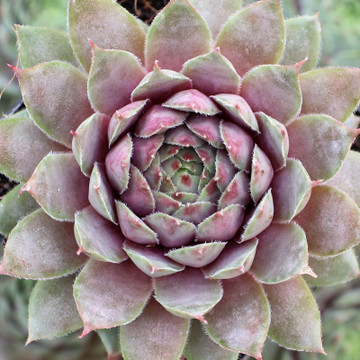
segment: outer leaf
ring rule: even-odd
[[[29,336],[27,340],[27,344],[35,340],[44,339],[61,336],[73,331],[80,329],[82,326],[82,322],[77,310],[73,295],[73,287],[74,277],[69,277],[46,281],[39,281],[34,288],[29,301]]]
[[[21,48],[20,55],[21,63],[24,68],[28,68],[40,63],[56,60],[67,62],[78,68],[79,64],[74,54],[67,33],[57,29],[46,27],[24,26],[16,25],[16,30],[19,42],[18,46]]]
[[[332,256],[337,255],[347,250],[360,242],[360,210],[352,199],[346,194],[336,189],[329,186],[317,186],[313,188],[310,200],[305,208],[295,219],[304,229],[306,233],[309,246],[309,251],[312,255],[321,256]],[[338,220],[341,216],[341,222]]]
[[[199,360],[197,359],[206,360],[237,360],[239,356],[238,352],[233,352],[225,349],[219,346],[208,337],[204,332],[199,321],[195,320],[191,320],[191,328],[186,347],[184,351],[185,356],[189,360]]]
[[[138,57],[143,61],[143,56],[145,37],[145,33],[142,27],[132,15],[127,12],[124,8],[110,0],[70,0],[68,11],[68,20],[70,37],[74,49],[85,69],[89,71],[91,60],[91,47],[88,41],[90,39],[99,46],[105,49],[117,49],[129,51]]]
[[[315,301],[305,281],[300,277],[295,278],[279,284],[273,285],[266,285],[265,289],[270,303],[272,315],[271,323],[269,331],[269,336],[281,345],[291,349],[318,352],[324,353],[321,342],[321,335],[320,314]]]
[[[327,68],[310,71],[305,73],[300,76],[300,84],[303,97],[302,114],[316,113],[320,113],[329,115],[340,121],[344,122],[350,115],[358,103],[360,96],[360,69],[342,68]]]
[[[9,177],[21,182],[27,181],[42,158],[51,151],[63,151],[67,149],[59,144],[52,141],[42,132],[38,128],[29,117],[24,114],[23,116],[9,117],[0,121],[0,171]]]
[[[10,232],[16,225],[18,221],[38,208],[36,201],[27,193],[18,194],[23,184],[19,184],[2,198],[0,202],[0,233],[8,237]]]
[[[69,223],[62,223],[55,221],[49,217],[40,209],[26,217],[18,223],[11,233],[6,246],[4,256],[0,266],[0,273],[28,279],[51,279],[67,275],[77,270],[85,261],[85,257],[76,255],[76,244],[73,232],[73,225]]]
[[[120,335],[122,352],[125,360],[151,360],[155,359],[168,360],[178,360],[185,346],[189,328],[189,320],[179,318],[169,313],[158,304],[153,298],[146,307],[143,313],[133,322],[120,328]]]
[[[74,157],[71,153],[50,153],[42,160],[27,183],[23,186],[22,191],[28,191],[36,200],[41,206],[47,214],[57,220],[63,220],[72,221],[76,211],[81,209],[88,205],[87,195],[88,189],[88,179],[82,174],[78,165]]]
[[[202,273],[199,269],[189,268],[183,271],[172,275],[154,279],[155,295],[158,302],[170,312],[180,317],[187,318],[194,318],[203,319],[202,316],[212,309],[221,299],[223,294],[219,281],[215,280],[205,279]]]
[[[359,276],[360,272],[359,267],[355,253],[353,249],[351,249],[335,257],[325,259],[314,257],[309,257],[309,265],[316,274],[317,278],[305,275],[305,279],[310,286],[332,286],[347,282]]]
[[[84,74],[72,66],[68,64],[60,62],[41,63],[29,69],[16,69],[15,71],[19,80],[23,97],[26,107],[35,123],[47,134],[53,139],[66,146],[71,148],[72,137],[70,131],[76,129],[80,124],[84,120],[92,114],[92,110],[87,97],[87,80]]]
[[[115,328],[107,329],[99,329],[97,332],[107,352],[109,359],[109,360],[118,358],[115,356],[121,356],[120,350],[119,335],[119,329],[120,328],[116,327]],[[120,357],[119,360],[121,359]]]
[[[180,71],[184,63],[188,60],[196,56],[209,52],[211,44],[211,35],[208,27],[204,20],[186,0],[172,0],[159,14],[152,23],[147,34],[145,54],[145,63],[148,70],[152,70],[155,61],[159,60],[160,67],[176,71]],[[196,33],[196,37],[192,36]]]
[[[93,107],[100,112],[110,116],[116,111],[130,102],[130,95],[140,81],[144,76],[145,72],[135,55],[123,50],[105,50],[93,45],[93,53],[92,62],[89,74],[88,83],[89,98]]]
[[[263,0],[247,7],[237,13],[227,21],[220,32],[216,41],[215,46],[219,46],[224,56],[229,59],[237,71],[241,76],[253,67],[260,64],[275,64],[280,60],[284,45],[285,30],[284,27],[284,21],[281,9],[280,2],[276,0]]]
[[[248,103],[254,112],[261,111],[272,117],[282,123],[287,124],[300,112],[302,100],[302,97],[298,79],[298,66],[261,65],[250,71],[244,76],[242,84],[241,95]]]
[[[311,70],[315,67],[320,54],[321,38],[321,28],[318,15],[313,16],[303,16],[285,20],[286,36],[286,44],[280,63],[284,65],[290,65],[298,63],[305,59],[308,59],[301,68],[302,72]]]
[[[78,309],[84,323],[84,335],[95,329],[108,328],[126,324],[134,320],[142,311],[152,291],[152,287],[150,278],[137,269],[130,261],[126,261],[120,264],[113,264],[91,260],[87,264],[76,279],[74,286],[74,295]]]
[[[211,338],[213,340],[221,346],[227,349],[247,354],[261,360],[261,350],[265,341],[270,321],[270,310],[263,288],[251,276],[245,274],[232,279],[223,281],[224,296],[221,302],[208,314],[205,317],[208,323],[205,327]]]
[[[325,115],[307,115],[298,118],[288,126],[288,131],[290,143],[289,156],[300,160],[313,180],[321,179],[326,180],[330,179],[340,168],[348,152],[352,142],[358,133],[354,130],[346,127],[332,118]]]

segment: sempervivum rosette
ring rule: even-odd
[[[261,360],[261,350],[267,335],[284,347],[322,353],[319,312],[315,301],[302,275],[313,285],[327,285],[349,280],[360,273],[352,248],[360,241],[360,211],[354,200],[359,200],[359,193],[348,171],[359,168],[359,155],[348,150],[358,133],[354,128],[357,121],[349,117],[360,97],[360,69],[330,68],[314,70],[320,46],[320,27],[316,16],[284,20],[279,0],[263,0],[241,10],[241,1],[173,0],[158,14],[149,28],[111,0],[69,0],[69,44],[67,34],[44,28],[17,27],[24,70],[14,67],[28,112],[3,120],[0,125],[1,171],[23,183],[3,200],[3,208],[19,210],[3,224],[11,232],[0,269],[3,274],[40,280],[30,300],[29,341],[66,333],[84,326],[84,335],[95,329],[120,328],[121,351],[125,359],[177,359],[184,354],[188,360],[235,359],[242,352]],[[34,211],[28,192],[41,207]],[[21,187],[20,198],[14,197]]]

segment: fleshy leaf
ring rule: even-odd
[[[259,64],[272,64],[276,63],[280,60],[284,46],[285,30],[283,17],[280,2],[276,0],[263,0],[249,6],[238,12],[227,21],[221,30],[216,41],[215,46],[220,47],[223,55],[231,61],[240,76],[244,75],[247,71]]]
[[[175,211],[181,206],[181,203],[168,195],[164,193],[155,191],[154,190],[153,194],[155,201],[156,207],[156,211],[158,212],[162,212],[171,215]]]
[[[295,223],[287,224],[271,224],[265,231],[258,235],[259,241],[254,261],[251,267],[251,271],[260,282],[269,284],[282,282],[289,279],[293,276],[301,273],[303,269],[307,266],[308,258],[306,235],[304,231]]]
[[[79,68],[79,64],[74,54],[69,41],[68,34],[64,31],[48,27],[26,26],[22,26],[16,25],[16,31],[18,36],[21,62],[24,68],[28,68],[36,65],[40,63],[56,60],[67,62]]]
[[[155,359],[168,360],[178,360],[185,346],[189,328],[189,320],[180,318],[171,314],[153,299],[151,299],[144,311],[136,320],[129,324],[120,328],[121,348],[125,359],[140,360],[151,360]]]
[[[218,188],[223,192],[230,183],[236,174],[237,170],[230,159],[228,153],[224,150],[218,150],[216,156],[216,160],[215,165],[216,169],[215,173],[215,177],[213,178],[217,183]],[[238,138],[234,141],[235,144],[242,139],[242,132]],[[239,154],[234,148],[233,156]],[[232,147],[228,141],[228,146]],[[236,124],[231,124],[234,125]],[[233,140],[235,139],[230,139]]]
[[[186,0],[173,0],[162,10],[152,23],[149,29],[146,40],[145,59],[145,64],[148,70],[152,69],[156,60],[158,60],[160,67],[176,71],[180,71],[184,63],[188,60],[196,56],[209,52],[211,45],[211,35],[208,26],[204,20]],[[196,33],[196,37],[192,36]]]
[[[85,69],[89,71],[91,60],[91,47],[88,41],[90,39],[99,46],[105,49],[116,49],[129,51],[142,60],[143,60],[143,55],[145,39],[145,33],[141,26],[134,17],[118,4],[111,0],[91,1],[93,0],[70,0],[68,10],[68,20],[70,37],[73,47]]]
[[[19,80],[25,105],[31,116],[40,129],[53,139],[71,149],[72,136],[70,131],[75,129],[87,118],[93,113],[87,97],[87,79],[85,75],[71,65],[61,62],[51,62],[47,63],[43,63],[27,69],[14,69]]]
[[[352,248],[351,249],[335,257],[323,259],[315,257],[309,257],[309,265],[317,276],[317,278],[305,275],[305,279],[310,286],[332,286],[347,282],[359,276],[360,274],[359,267],[355,253]]]
[[[27,340],[27,344],[35,340],[51,338],[61,336],[79,329],[82,327],[82,322],[78,312],[76,306],[73,296],[73,288],[74,276],[45,281],[39,281],[34,288],[31,295],[29,303],[29,336]]]
[[[74,231],[77,242],[79,246],[79,252],[83,252],[95,260],[115,263],[119,263],[127,259],[127,255],[122,248],[125,239],[118,226],[116,226],[100,215],[90,206],[75,214],[75,220]]]
[[[222,300],[210,313],[204,316],[208,323],[205,327],[211,338],[214,341],[222,347],[231,350],[247,354],[261,360],[261,350],[265,341],[270,321],[270,308],[264,290],[249,274],[245,274],[232,279],[222,281],[224,292]]]
[[[358,103],[360,96],[360,70],[353,68],[325,68],[313,70],[300,75],[300,81],[301,90],[303,95],[302,114],[308,114],[312,113],[325,114],[331,116],[339,121],[344,122],[351,114]]]
[[[51,151],[65,151],[67,149],[61,145],[52,141],[42,132],[38,128],[29,117],[25,116],[8,117],[0,121],[0,171],[11,178],[21,182],[27,181],[42,158]]]
[[[167,131],[164,142],[168,144],[175,145],[179,145],[183,147],[198,147],[204,144],[204,141],[202,140],[198,137],[190,130],[184,125],[182,125],[168,131]]]
[[[346,194],[336,189],[329,186],[317,186],[312,189],[311,197],[305,208],[294,220],[305,230],[309,247],[309,252],[313,255],[327,257],[337,255],[360,243],[360,210],[352,199]],[[341,216],[341,222],[338,221]]]
[[[185,355],[188,360],[199,360],[197,359],[206,360],[238,360],[239,354],[223,348],[218,345],[210,339],[208,335],[204,333],[200,321],[196,320],[192,320],[190,332],[184,352]]]
[[[146,180],[150,187],[153,191],[153,197],[154,195],[154,190],[157,191],[160,189],[161,184],[163,177],[163,176],[160,165],[160,157],[159,153],[157,153],[154,158],[149,168],[143,174]]]
[[[124,249],[134,264],[142,271],[147,275],[151,277],[156,277],[167,276],[183,270],[185,267],[176,263],[169,259],[164,256],[164,252],[158,248],[152,248],[143,246],[127,240],[124,245]]]
[[[265,289],[271,308],[271,323],[269,331],[269,336],[278,343],[287,348],[297,350],[301,350],[324,353],[321,341],[321,335],[320,314],[314,298],[304,280],[300,276],[287,281],[273,285],[265,285]]]
[[[319,57],[321,42],[321,28],[318,15],[313,16],[303,16],[292,18],[285,20],[286,38],[286,44],[280,63],[284,65],[292,65],[300,62],[305,59],[307,60],[301,68],[301,72],[309,71],[315,67]]]
[[[189,268],[183,271],[173,275],[154,279],[155,296],[157,300],[165,309],[179,317],[188,318],[197,318],[202,320],[204,315],[209,311],[221,300],[223,292],[219,281],[215,280],[205,279],[202,273],[199,269]]]
[[[53,220],[40,209],[23,218],[12,231],[7,242],[5,249],[4,256],[0,265],[0,273],[28,279],[50,279],[64,276],[74,272],[86,261],[85,257],[76,255],[77,248],[73,232],[73,224],[69,223],[63,223]]]
[[[289,156],[300,160],[308,172],[312,180],[328,180],[338,171],[346,156],[353,141],[357,134],[355,130],[346,127],[341,123],[326,115],[306,115],[296,119],[287,127],[290,143]]]
[[[217,279],[229,279],[234,278],[243,274],[248,271],[253,261],[258,243],[258,239],[255,238],[240,244],[233,242],[227,245],[225,249],[213,263],[202,269],[203,272],[206,278]]]
[[[23,184],[19,184],[5,195],[1,198],[0,205],[0,233],[8,237],[11,231],[16,225],[18,221],[38,208],[38,204],[36,202],[29,194],[25,192],[18,194]]]
[[[200,223],[215,212],[217,208],[216,205],[209,202],[202,202],[198,202],[185,204],[175,211],[173,215],[178,218],[184,220],[192,222],[196,225]]]
[[[99,112],[110,116],[116,111],[130,102],[130,94],[145,75],[145,72],[136,56],[126,51],[120,50],[108,50],[102,49],[94,45],[93,52],[92,62],[89,74],[88,83],[88,90],[89,98],[93,107]]]
[[[214,178],[212,178],[208,183],[202,190],[199,196],[198,201],[205,201],[215,203],[217,202],[220,196],[220,191]]]
[[[130,260],[119,264],[114,264],[90,260],[80,273],[77,278],[74,285],[74,295],[80,315],[84,324],[84,329],[83,336],[96,329],[109,328],[129,323],[139,316],[150,296],[152,291],[151,279],[140,271]]]
[[[116,328],[106,329],[99,329],[97,332],[105,348],[108,355],[109,360],[121,360],[121,358],[118,359],[117,356],[121,356],[120,352],[119,333],[119,327],[114,327]]]
[[[298,66],[263,65],[255,68],[250,71],[244,76],[242,84],[241,95],[247,102],[253,111],[257,112],[261,111],[274,118],[284,124],[288,123],[299,114],[301,107],[302,97],[298,79]]]
[[[206,95],[212,95],[222,93],[239,93],[241,82],[241,77],[237,74],[235,69],[228,59],[221,55],[220,49],[217,49],[208,54],[199,56],[189,60],[183,65],[182,73],[192,80],[193,87]],[[207,6],[211,10],[212,14],[215,10],[211,7]]]
[[[87,206],[88,204],[87,194],[89,181],[81,172],[79,167],[72,153],[49,153],[39,164],[31,177],[26,184],[22,187],[22,191],[28,191],[36,200],[48,215],[57,220],[63,220],[70,221],[74,220],[74,216],[75,212]]]
[[[288,159],[285,167],[276,172],[271,185],[274,196],[274,221],[290,221],[306,206],[311,194],[312,183],[309,175],[301,163],[301,162],[295,159]]]

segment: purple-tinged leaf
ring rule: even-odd
[[[160,165],[160,157],[158,153],[157,153],[152,161],[150,166],[143,174],[150,187],[153,190],[157,190],[157,192],[160,188],[163,177],[163,176]]]
[[[128,258],[122,247],[125,239],[121,232],[119,227],[113,224],[99,214],[90,206],[75,214],[75,220],[74,231],[76,240],[79,247],[78,253],[83,252],[91,258],[100,261],[116,263],[120,263]]]
[[[256,204],[259,201],[267,190],[272,180],[274,173],[272,166],[269,159],[264,152],[256,143],[253,151],[251,171],[250,188],[251,197]]]
[[[201,174],[196,174],[192,173],[185,169],[180,169],[172,178],[172,180],[175,186],[178,191],[183,192],[196,193],[199,185],[200,180],[199,175]],[[198,164],[197,164],[200,168],[202,166]]]
[[[175,94],[165,101],[163,105],[164,107],[182,111],[191,112],[210,116],[215,115],[220,112],[217,106],[205,95],[199,91],[195,89],[190,89],[179,92]],[[180,1],[187,1],[185,0],[177,0]]]
[[[144,222],[153,230],[157,233],[160,241],[160,244],[166,247],[179,247],[187,244],[191,242],[195,237],[196,231],[196,227],[191,223],[186,221],[180,220],[174,217],[167,214],[161,213],[154,213],[144,218]]]
[[[79,312],[84,324],[84,329],[83,336],[96,329],[109,328],[126,324],[132,321],[140,315],[152,292],[152,288],[151,279],[143,273],[129,260],[118,264],[114,264],[90,260],[80,273],[77,278],[74,285],[74,296]]]
[[[70,130],[74,131],[79,125],[93,113],[87,97],[87,79],[85,75],[73,66],[62,62],[52,62],[48,63],[43,63],[27,69],[14,69],[19,80],[25,105],[35,123],[43,131],[51,138],[64,145],[71,149],[72,137]]]
[[[301,72],[309,71],[315,67],[319,57],[321,44],[321,28],[318,15],[312,16],[303,16],[292,18],[285,20],[286,40],[285,48],[281,59],[280,64],[287,65],[292,65],[300,62],[305,59],[307,60],[301,69]]]
[[[204,188],[213,178],[213,174],[205,167],[204,167],[202,172],[200,176],[200,179],[198,191],[200,194]],[[214,181],[216,184],[215,180]]]
[[[184,266],[178,264],[164,256],[164,252],[160,249],[155,247],[146,247],[127,240],[124,245],[124,249],[134,264],[143,272],[147,275],[154,278],[157,277],[167,276],[184,270]]]
[[[128,189],[121,195],[121,199],[136,215],[140,217],[148,215],[154,211],[155,206],[155,202],[150,187],[145,178],[139,170],[135,166],[131,166],[130,171],[130,179]]]
[[[287,127],[290,143],[289,156],[300,160],[309,174],[312,180],[328,180],[338,171],[349,151],[351,145],[357,134],[356,130],[348,128],[341,123],[326,115],[306,115],[296,119]]]
[[[164,144],[161,148],[159,152],[160,157],[160,161],[162,162],[174,156],[179,153],[180,149],[180,146],[176,145]]]
[[[182,161],[187,163],[190,162],[194,162],[201,163],[201,160],[195,150],[191,148],[182,148],[177,155],[177,157],[181,159]]]
[[[164,161],[161,165],[162,168],[169,177],[172,178],[175,173],[182,167],[182,163],[180,159],[176,156],[175,156]]]
[[[220,49],[218,48],[208,54],[199,56],[189,60],[185,63],[182,69],[182,73],[192,79],[193,87],[208,96],[221,93],[239,93],[241,82],[241,77],[237,74],[235,69],[228,59],[227,59],[220,53]]]
[[[199,360],[197,359],[206,360],[237,360],[240,355],[236,352],[231,351],[221,347],[211,340],[208,335],[204,333],[200,321],[196,320],[192,320],[191,323],[190,333],[188,337],[186,346],[184,352],[184,354],[188,360]]]
[[[225,241],[229,240],[234,237],[236,233],[240,228],[243,223],[244,216],[245,212],[244,207],[240,205],[231,205],[223,209],[219,210],[210,216],[198,225],[197,241],[203,242],[210,241]]]
[[[196,56],[209,52],[211,48],[211,35],[208,27],[205,21],[191,5],[185,0],[173,0],[162,10],[152,23],[147,34],[145,53],[145,62],[146,66],[149,71],[153,68],[155,61],[158,60],[160,67],[176,71],[180,71],[184,63],[188,60]]]
[[[176,210],[173,215],[178,218],[184,220],[194,223],[196,225],[200,223],[215,212],[217,210],[217,206],[215,204],[208,202],[196,202],[194,203],[190,203],[183,205]]]
[[[215,179],[219,188],[223,192],[230,183],[234,177],[237,171],[230,159],[226,150],[217,150],[215,166],[216,168],[214,181]],[[236,153],[234,148],[233,155]],[[232,145],[227,145],[230,146]]]
[[[202,269],[203,272],[206,278],[215,279],[229,279],[237,277],[247,272],[250,268],[253,262],[258,243],[258,239],[254,238],[254,239],[248,241],[241,244],[237,244],[236,242],[229,243],[224,250],[216,260],[211,264]]]
[[[274,221],[283,221],[288,222],[292,220],[297,214],[301,212],[306,205],[310,197],[311,193],[312,183],[309,175],[299,160],[293,159],[288,159],[285,167],[275,173],[271,186],[274,197]]]
[[[115,190],[121,194],[128,188],[130,167],[130,162],[132,154],[133,148],[133,144],[129,133],[121,138],[119,142],[112,148],[106,157],[105,161],[106,173],[109,181],[112,186]]]
[[[129,103],[131,93],[145,75],[146,73],[136,56],[129,52],[121,50],[109,50],[101,49],[92,43],[92,49],[93,53],[91,66],[88,79],[88,92],[90,101],[94,109],[99,112],[111,116],[117,110]]]
[[[269,331],[269,336],[278,343],[283,346],[290,349],[317,352],[324,353],[321,341],[321,333],[320,314],[315,300],[304,280],[299,276],[287,281],[277,284],[264,286],[271,308],[271,323]]]
[[[237,204],[246,206],[250,201],[249,182],[250,180],[248,176],[245,171],[239,171],[234,177],[224,191],[221,196],[219,200],[218,206],[219,210],[223,209],[232,204]]]
[[[95,163],[91,174],[88,195],[89,201],[92,206],[97,212],[99,214],[113,223],[117,225],[117,220],[115,214],[115,207],[114,200],[115,202],[113,191],[110,185],[106,176],[105,168],[104,164]]]
[[[184,125],[182,125],[170,130],[166,133],[164,142],[168,144],[175,145],[179,145],[185,147],[198,147],[204,144],[204,141],[197,136],[190,130]]]
[[[220,48],[224,56],[229,59],[234,66],[240,76],[244,75],[247,71],[257,65],[264,64],[275,64],[280,60],[284,46],[285,38],[285,27],[280,2],[276,0],[264,0],[251,5],[238,12],[228,20],[222,28],[216,40],[215,46]]]
[[[40,209],[23,218],[12,231],[5,247],[4,256],[0,265],[0,274],[4,274],[29,279],[50,279],[64,276],[74,272],[85,263],[86,257],[76,255],[77,247],[73,232],[73,224],[69,223],[63,223],[53,220]]]
[[[339,121],[344,122],[350,115],[359,102],[360,94],[360,70],[355,68],[325,68],[313,70],[300,75],[300,81],[301,90],[303,95],[302,114],[308,114],[312,113],[325,114],[331,116]]]
[[[247,274],[231,279],[222,281],[224,292],[222,301],[209,313],[204,317],[208,323],[204,325],[211,339],[224,348],[235,351],[247,354],[261,360],[261,351],[266,338],[270,322],[270,309],[263,287]]]
[[[32,292],[29,302],[29,335],[26,344],[36,340],[52,338],[62,336],[79,329],[82,327],[82,322],[76,307],[76,304],[73,297],[73,288],[74,276],[46,281],[39,281],[35,286]]]
[[[23,186],[21,191],[28,191],[36,200],[48,215],[57,220],[73,221],[75,212],[89,205],[88,198],[88,194],[89,180],[82,174],[78,165],[72,153],[49,153],[38,165],[28,182]]]
[[[155,359],[168,360],[179,360],[185,346],[189,330],[189,320],[180,318],[171,314],[152,298],[141,315],[136,320],[129,324],[120,328],[120,334],[121,348],[125,359],[140,360],[151,360]]]
[[[210,311],[221,299],[223,294],[220,282],[216,280],[205,279],[200,269],[196,269],[188,267],[184,271],[168,276],[154,279],[155,296],[157,301],[167,310],[177,316],[185,318],[195,318],[203,321],[203,315]]]
[[[26,26],[15,25],[17,36],[18,34],[18,45],[20,50],[21,48],[20,55],[21,63],[24,68],[28,68],[36,65],[40,63],[56,60],[63,61],[71,64],[76,67],[79,67],[79,63],[74,54],[68,38],[68,34],[64,31],[48,27]]]
[[[259,146],[263,149],[269,158],[275,171],[281,168],[285,165],[289,150],[289,139],[287,131],[285,126],[280,122],[266,115],[265,113],[260,112],[255,114],[259,125],[260,134],[256,137],[256,141]]]
[[[11,116],[0,121],[0,172],[5,174],[11,178],[21,182],[27,181],[42,158],[51,151],[66,151],[67,149],[61,145],[51,140],[41,131],[38,128],[29,117],[24,114],[23,116]]]
[[[194,132],[198,136],[216,148],[224,148],[220,134],[220,118],[216,116],[211,116],[192,114],[186,119],[186,124],[190,130]]]
[[[242,127],[249,130],[249,129],[255,132],[259,132],[258,124],[253,112],[250,107],[244,99],[238,95],[234,94],[219,94],[211,97],[216,103],[232,121],[236,123]]]
[[[304,278],[310,286],[332,286],[347,282],[357,277],[359,277],[360,273],[359,267],[355,253],[353,249],[351,249],[343,253],[334,257],[324,259],[310,256],[309,261],[309,265],[317,276],[317,278],[305,275]]]
[[[360,210],[352,199],[346,194],[336,189],[329,186],[315,186],[312,190],[311,198],[304,209],[295,219],[305,231],[309,247],[309,251],[311,255],[325,257],[337,255],[360,243]]]
[[[267,228],[271,223],[273,218],[274,212],[274,206],[272,192],[270,188],[267,193],[263,197],[261,201],[247,217],[245,222],[244,229],[243,233],[241,237],[242,241],[245,241],[253,238],[259,234]]]
[[[145,245],[155,245],[159,243],[158,239],[157,234],[153,231],[123,203],[119,201],[115,202],[120,227],[123,234],[126,238],[131,240],[137,243]]]
[[[154,103],[159,103],[165,100],[174,93],[192,88],[192,81],[184,75],[171,70],[161,69],[156,61],[152,72],[148,73],[141,81],[133,91],[131,95],[131,100],[133,101],[149,99]]]
[[[160,187],[160,191],[165,193],[169,193],[177,191],[171,179],[166,173],[163,169],[162,171],[162,182]]]
[[[224,248],[227,242],[209,242],[211,243],[206,243],[188,246],[176,249],[170,251],[165,255],[178,263],[183,264],[190,267],[199,268],[207,265],[214,261],[217,258]]]
[[[154,159],[156,154],[163,143],[164,138],[164,134],[160,134],[145,138],[133,137],[133,150],[132,163],[142,172],[146,171],[149,167]]]
[[[221,194],[216,181],[213,177],[208,183],[202,190],[198,198],[198,201],[202,201],[209,202],[216,204]]]
[[[254,142],[250,135],[238,125],[228,121],[222,121],[220,128],[221,136],[224,142],[227,151],[232,162],[238,169],[243,170],[250,170],[251,164],[251,160],[254,147]]]
[[[144,59],[143,55],[145,39],[145,33],[141,26],[134,17],[118,4],[111,0],[91,1],[93,0],[70,0],[68,10],[68,19],[70,38],[74,49],[85,69],[89,70],[91,62],[91,47],[88,41],[90,39],[99,46],[105,49],[116,49],[129,51],[142,60]]]
[[[86,176],[90,176],[93,167],[96,162],[104,162],[107,152],[107,132],[110,118],[105,115],[95,113],[83,122],[80,125],[73,134],[72,149],[74,155],[82,171]]]
[[[268,65],[259,66],[253,69],[246,74],[243,79],[241,91],[241,95],[247,102],[254,112],[263,112],[284,124],[288,123],[298,115],[300,111],[302,102],[302,97],[298,77],[299,64],[291,66]]]
[[[176,210],[180,208],[181,204],[180,202],[174,199],[168,195],[161,192],[154,191],[153,194],[155,201],[155,210],[158,212],[166,213],[167,214],[172,215]]]
[[[198,196],[196,193],[190,193],[177,191],[173,193],[172,196],[175,200],[179,201],[184,204],[197,202]]]
[[[204,145],[194,149],[206,168],[212,173],[215,173],[216,169],[215,165],[216,161],[216,149],[210,145],[206,144]]]
[[[260,282],[268,284],[280,283],[289,279],[295,275],[300,274],[308,264],[308,256],[306,236],[305,232],[296,224],[292,222],[288,224],[271,224],[265,231],[258,235],[259,242],[254,260],[250,270]]]

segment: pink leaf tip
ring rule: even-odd
[[[78,256],[82,254],[84,251],[83,247],[79,247],[79,248],[76,253]]]
[[[92,330],[85,325],[84,328],[83,332],[82,333],[79,338],[81,339],[83,338],[91,332]]]
[[[27,184],[29,183],[25,183],[20,189],[18,193],[18,197],[19,196],[25,191],[29,191],[30,189],[29,185]]]
[[[93,51],[96,46],[93,41],[89,38],[88,37],[88,41],[92,49],[93,49]]]
[[[20,70],[20,69],[15,66],[11,65],[12,64],[7,64],[8,67],[10,67],[10,69],[16,73]]]
[[[299,71],[300,73],[300,70],[304,63],[306,63],[308,61],[308,57],[305,57],[305,58],[296,64],[295,63],[295,67],[298,73]]]
[[[311,182],[311,186],[313,187],[317,185],[322,183],[324,180],[322,179],[318,179],[320,180],[316,180]]]
[[[209,324],[208,323],[202,315],[200,315],[196,317],[199,321],[205,324]]]
[[[74,137],[78,136],[77,135],[76,131],[70,130],[70,134]]]

